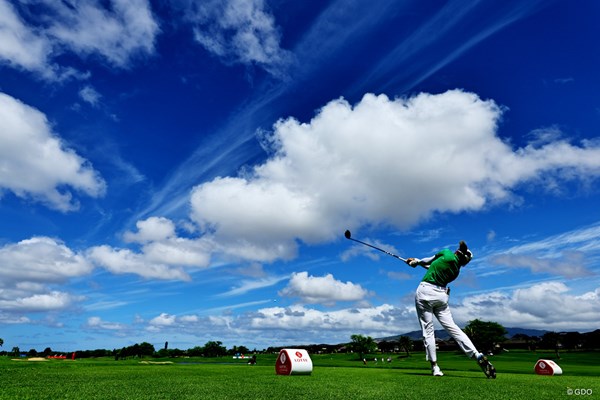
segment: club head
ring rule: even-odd
[[[345,235],[346,238],[349,239],[351,238],[351,232],[348,230],[346,230],[344,235]]]

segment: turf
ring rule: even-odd
[[[120,361],[108,360],[78,360],[72,361],[54,360],[43,362],[0,360],[0,375],[3,379],[0,399],[274,399],[429,399],[433,398],[456,399],[556,399],[570,397],[569,390],[584,389],[593,393],[584,397],[592,398],[600,394],[598,353],[567,353],[558,361],[564,372],[562,376],[538,376],[533,373],[533,365],[541,354],[523,353],[504,353],[492,359],[498,371],[498,379],[486,379],[475,363],[456,353],[440,353],[439,362],[445,377],[432,377],[422,353],[406,358],[394,357],[392,363],[370,362],[365,366],[352,355],[312,355],[314,367],[312,374],[307,376],[279,376],[274,373],[275,355],[259,356],[258,365],[252,366],[228,358],[218,359],[175,359],[172,364],[148,364],[135,360]]]

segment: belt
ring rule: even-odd
[[[450,293],[450,288],[448,287],[437,285],[430,283],[431,282],[422,281],[421,284],[424,284],[432,287],[445,292],[449,295]]]
[[[434,287],[441,290],[446,290],[446,287],[444,286],[435,285],[435,284],[429,282],[423,281],[421,283]]]

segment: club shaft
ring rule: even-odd
[[[406,259],[386,251],[382,249],[362,241],[349,237],[348,239],[362,244],[382,252],[386,254],[406,262]]]

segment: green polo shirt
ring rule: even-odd
[[[458,258],[454,253],[454,252],[448,249],[444,249],[437,253],[434,260],[430,265],[422,281],[425,282],[440,286],[445,286],[457,278],[460,272],[460,264]]]

